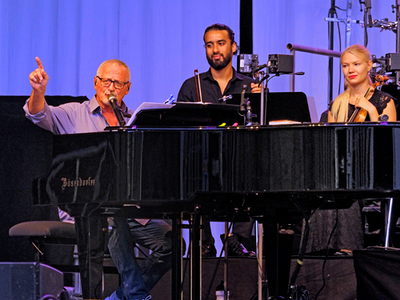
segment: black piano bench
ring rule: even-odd
[[[70,223],[58,221],[29,221],[27,222],[23,222],[15,225],[9,229],[9,235],[17,237],[27,237],[40,254],[43,255],[43,253],[40,249],[41,245],[46,244],[63,244],[76,245],[76,238],[75,225]]]
[[[64,222],[58,221],[30,221],[26,222],[18,223],[9,229],[9,236],[24,236],[29,237],[40,236],[46,238],[61,238],[75,240],[76,236],[75,229],[75,225],[71,223]]]
[[[19,223],[9,228],[9,236],[14,237],[27,237],[36,250],[34,260],[37,262],[43,262],[63,272],[70,273],[79,273],[79,268],[77,259],[77,255],[74,255],[76,244],[76,233],[74,224],[60,221],[29,221],[25,222]],[[63,257],[61,260],[58,258]],[[55,251],[58,253],[53,253]]]
[[[50,265],[60,271],[64,273],[64,283],[69,286],[74,285],[73,293],[80,294],[81,290],[79,272],[79,267],[76,254],[74,256],[74,250],[76,243],[76,233],[74,224],[60,221],[29,221],[25,222],[19,223],[9,228],[9,236],[14,237],[27,237],[36,250],[35,255],[35,261],[39,263],[43,261],[42,258],[50,255],[50,261],[44,260],[46,264]],[[62,245],[62,248],[49,248],[45,245]],[[61,253],[63,259],[54,261],[54,257],[59,257]],[[76,274],[74,275],[65,275],[66,274]],[[57,253],[49,253],[55,251]]]

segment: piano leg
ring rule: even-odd
[[[172,289],[171,293],[172,299],[181,299],[182,289],[181,290],[182,280],[182,222],[182,217],[179,215],[171,216],[172,220],[172,238],[173,242],[172,251],[173,255],[172,260]]]
[[[201,281],[202,271],[201,235],[202,219],[202,214],[196,213],[191,215],[190,222],[190,251],[190,271],[191,271],[189,284],[190,290],[190,295],[189,299],[201,299],[202,285]]]
[[[269,295],[273,299],[279,299],[279,297],[286,297],[288,289],[290,270],[291,258],[293,243],[293,235],[287,234],[279,234],[279,224],[264,222],[264,247],[266,271],[265,277],[267,280]]]
[[[75,217],[75,223],[77,235],[77,241],[82,288],[82,293],[83,299],[102,299],[103,288],[102,284],[104,249],[105,251],[105,240],[107,232],[107,219],[103,216],[93,216],[91,217]]]
[[[192,226],[192,239],[193,243],[191,249],[191,274],[192,276],[191,289],[192,294],[190,299],[201,299],[202,287],[202,267],[201,236],[201,231],[203,223],[203,216],[200,214],[194,214]]]

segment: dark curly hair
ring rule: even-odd
[[[205,31],[203,36],[203,40],[205,43],[205,37],[206,33],[212,30],[226,30],[228,33],[232,46],[235,42],[234,37],[235,35],[231,28],[226,25],[218,23],[215,23],[215,24],[208,26]],[[238,54],[236,50],[234,54]],[[238,45],[237,48],[238,49],[239,49]]]

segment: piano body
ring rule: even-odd
[[[396,197],[400,190],[400,124],[359,123],[355,124],[321,124],[238,127],[174,127],[119,129],[98,133],[54,136],[53,164],[48,177],[40,179],[36,184],[36,204],[49,204],[58,205],[76,218],[84,299],[94,299],[96,295],[94,290],[101,277],[101,249],[106,230],[99,232],[99,226],[106,228],[105,217],[128,210],[136,217],[155,217],[170,216],[179,218],[182,213],[194,214],[197,210],[207,214],[223,215],[239,210],[253,216],[267,215],[280,220],[295,212],[315,209],[348,208],[356,199],[365,198]],[[176,269],[173,273],[173,282],[180,282],[180,272]],[[173,290],[173,299],[177,299],[181,288],[177,285]],[[180,253],[174,253],[175,267],[179,266]],[[180,242],[179,233],[175,238]]]

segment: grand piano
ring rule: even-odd
[[[36,181],[36,204],[56,204],[76,218],[83,293],[83,299],[96,299],[95,287],[101,279],[102,253],[106,231],[106,217],[116,214],[128,214],[137,217],[171,217],[174,221],[174,230],[178,231],[182,214],[202,213],[218,216],[231,214],[239,211],[248,216],[262,216],[283,221],[293,214],[318,209],[347,208],[357,199],[366,198],[398,197],[400,189],[400,125],[396,123],[361,123],[357,124],[315,124],[268,126],[200,127],[139,127],[127,129],[114,128],[104,132],[96,133],[54,136],[53,163],[48,176]],[[173,282],[180,283],[180,253],[178,243],[174,256]],[[172,289],[172,299],[178,299],[181,291],[179,284]],[[175,231],[176,242],[180,241],[179,233]]]

